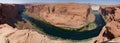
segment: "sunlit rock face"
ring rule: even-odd
[[[103,8],[102,6],[101,13],[106,16],[106,18],[107,22],[111,22],[112,20],[117,21],[115,20],[120,21],[118,20],[120,17],[118,17],[120,12],[119,11],[120,7],[119,9],[119,6],[115,5],[117,6],[105,6],[107,7],[103,6]]]
[[[107,24],[104,26],[100,34],[99,34],[98,39],[96,40],[96,43],[102,43],[103,42],[103,43],[108,43],[109,42],[115,43],[116,42],[116,43],[120,43],[120,39],[119,38],[120,37],[120,6],[117,6],[117,5],[116,6],[106,6],[106,7],[105,6],[102,8],[102,11],[104,11],[104,14],[103,15],[105,15],[107,21],[106,20]],[[119,40],[119,41],[118,41]]]
[[[18,30],[20,29],[14,28],[12,27],[7,24],[4,24],[0,25],[0,43],[71,43],[65,40],[54,40],[56,39],[53,40],[51,39],[47,36],[39,33],[33,30],[29,29],[24,29]]]
[[[87,20],[86,21],[87,17],[87,16],[90,12],[90,6],[88,5],[83,4],[71,3],[64,3],[66,4],[62,3],[60,4],[45,4],[31,5],[27,7],[26,12],[29,16],[36,18],[41,18],[50,23],[56,26],[63,27],[78,28],[79,28],[85,25]]]

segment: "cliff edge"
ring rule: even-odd
[[[58,4],[60,3],[56,4],[34,4],[26,7],[26,13],[30,16],[35,18],[42,19],[48,22],[53,25],[60,27],[64,27],[75,28],[79,28],[84,26],[85,25],[86,25],[88,14],[90,14],[90,6],[86,4],[82,4],[72,3],[64,3],[66,4],[62,3]],[[92,19],[91,19],[91,20],[95,21]]]

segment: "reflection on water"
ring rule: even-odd
[[[98,23],[102,24],[101,25],[97,27],[97,28],[93,30],[80,32],[76,31],[72,31],[63,29],[59,27],[54,26],[52,25],[39,20],[34,19],[30,17],[25,14],[22,14],[22,17],[26,19],[32,23],[33,25],[34,23],[34,27],[35,26],[42,31],[47,34],[53,36],[59,37],[65,39],[77,40],[81,40],[91,38],[97,36],[100,32],[102,28],[105,24],[105,23],[101,16],[97,14],[95,14],[96,18],[95,22]]]

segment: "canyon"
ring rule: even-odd
[[[28,14],[29,14],[30,17],[39,18],[43,19],[49,23],[56,26],[61,27],[78,28],[79,28],[85,25],[86,25],[87,19],[86,21],[87,17],[87,16],[90,12],[90,6],[86,4],[87,5],[83,4],[72,3],[58,4],[60,3],[56,4],[35,4],[28,6],[27,7],[25,12]],[[91,21],[95,21],[94,20],[94,16],[92,16],[93,18],[91,18]]]
[[[46,21],[48,23],[57,27],[73,28],[74,29],[80,28],[84,26],[88,23],[90,22],[94,22],[95,20],[95,18],[90,8],[90,5],[86,4],[70,3],[60,3],[56,4],[33,4],[18,6],[20,5],[16,6],[14,3],[14,5],[10,4],[0,4],[0,42],[5,43],[83,43],[79,41],[78,42],[74,42],[73,40],[73,42],[70,40],[64,40],[60,39],[56,40],[49,38],[52,36],[47,36],[47,35],[40,31],[30,23],[21,17],[21,15],[19,11],[21,8],[23,6],[25,10],[23,13],[25,13],[30,17],[40,20]],[[119,28],[120,18],[119,16],[120,12],[120,6],[118,5],[101,5],[99,11],[100,15],[102,15],[102,16],[106,22],[106,24],[102,29],[98,36],[96,38],[89,42],[90,43],[111,43],[109,42],[116,43],[120,43],[119,40],[120,42],[120,36],[119,32],[120,33],[119,29],[120,27]],[[79,37],[81,37],[80,35]]]

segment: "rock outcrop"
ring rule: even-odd
[[[98,39],[95,42],[97,43],[102,43],[103,42],[104,43],[112,42],[112,43],[120,43],[120,40],[118,39],[119,41],[116,41],[116,39],[120,37],[120,6],[111,6],[111,7],[110,6],[109,7],[104,7],[101,12],[104,12],[102,14],[104,14],[105,17],[106,17],[107,23],[103,28],[99,36],[98,36]]]
[[[26,8],[26,13],[30,16],[35,18],[39,18],[43,19],[48,22],[52,24],[53,25],[61,27],[66,27],[75,28],[79,28],[85,25],[87,21],[88,20],[86,20],[88,15],[90,12],[90,6],[86,4],[82,4],[70,3],[62,3],[60,4],[34,4],[26,7],[27,9]]]
[[[18,6],[16,7],[16,5],[13,5],[9,4],[11,5],[7,4],[0,4],[0,43],[70,43],[66,41],[57,40],[53,40],[51,39],[46,35],[45,35],[38,33],[38,29],[36,32],[35,28],[30,28],[31,27],[32,27],[30,23],[25,24],[27,23],[21,23],[20,21],[22,21],[23,22],[23,21],[19,14],[18,14],[19,12],[18,13],[18,9],[19,11],[18,7],[21,9],[22,8]],[[20,25],[19,27],[22,29],[14,28],[13,27],[15,27],[14,23],[15,25],[15,23],[20,23],[17,25],[21,24]],[[25,28],[25,26],[28,27],[29,27],[29,28]],[[12,27],[10,26],[14,26]],[[20,10],[21,11],[23,10]]]
[[[6,23],[14,27],[15,27],[14,23],[16,23],[18,21],[22,21],[22,18],[19,16],[18,11],[15,5],[4,4],[0,4],[0,24],[2,24]]]
[[[70,43],[70,41],[62,40],[56,40],[52,39],[54,40],[51,39],[47,36],[39,33],[33,30],[29,29],[24,29],[20,30],[16,28],[14,28],[10,26],[7,24],[4,24],[0,25],[0,43]]]

